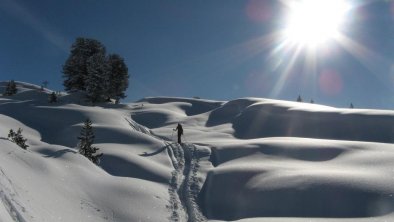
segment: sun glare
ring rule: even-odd
[[[344,0],[296,0],[289,4],[289,14],[287,18],[286,27],[284,31],[285,37],[291,43],[308,47],[317,47],[328,40],[336,38],[339,34],[347,13],[350,7],[348,3]]]

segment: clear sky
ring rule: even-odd
[[[351,101],[356,108],[373,108],[394,109],[394,2],[381,0],[368,1],[362,0],[347,1],[348,7],[339,27],[335,27],[341,36],[330,36],[317,46],[309,46],[311,40],[301,33],[314,37],[323,33],[332,26],[320,17],[330,10],[319,11],[315,8],[314,18],[300,18],[301,25],[295,25],[295,34],[284,35],[290,20],[299,21],[290,15],[294,7],[287,4],[298,0],[173,0],[169,1],[155,0],[0,0],[0,80],[11,79],[39,84],[45,80],[49,80],[49,88],[63,90],[61,68],[69,54],[70,46],[77,36],[94,38],[102,42],[110,53],[117,53],[125,58],[131,77],[127,101],[134,101],[147,96],[161,96],[198,97],[219,100],[229,100],[247,96],[291,100],[295,100],[299,94],[307,101],[313,99],[316,103],[348,108]],[[329,13],[330,21],[336,20],[338,10]]]

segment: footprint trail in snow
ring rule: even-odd
[[[169,189],[170,199],[169,209],[171,210],[171,215],[170,217],[171,221],[180,221],[195,222],[206,221],[206,219],[201,212],[196,201],[200,190],[199,179],[197,174],[199,169],[199,151],[195,145],[189,144],[168,143],[168,152],[173,164],[174,169],[170,183]]]

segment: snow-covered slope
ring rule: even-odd
[[[161,221],[164,215],[169,215],[166,205],[168,204],[168,182],[171,176],[172,165],[165,152],[145,157],[143,153],[151,153],[165,146],[164,142],[132,128],[125,118],[130,119],[129,110],[120,108],[84,106],[80,105],[61,102],[51,105],[47,103],[48,94],[35,89],[30,89],[19,83],[21,94],[10,97],[0,97],[0,137],[4,137],[0,141],[0,191],[3,205],[1,213],[7,210],[16,221],[152,221]],[[92,119],[96,137],[96,146],[105,154],[99,168],[76,152],[77,139],[82,123],[87,117]],[[26,152],[5,139],[10,128],[14,129],[23,128],[23,134],[28,140],[27,144],[30,146]]]
[[[0,97],[0,221],[220,221],[229,220],[252,221],[394,221],[394,147],[391,143],[394,139],[394,112],[379,110],[341,109],[319,105],[255,98],[243,98],[227,102],[196,99],[160,97],[143,99],[135,103],[123,105],[100,104],[95,106],[85,102],[82,93],[67,94],[63,93],[56,104],[47,104],[49,90],[40,91],[40,87],[31,84],[18,82],[19,94],[9,97]],[[104,154],[99,168],[77,153],[77,139],[83,122],[87,117],[92,120],[96,137],[95,144]],[[9,129],[23,128],[23,134],[28,140],[29,150],[22,150],[5,138]],[[175,144],[176,137],[173,130],[178,122],[184,126],[183,144]],[[3,82],[0,86],[0,93],[4,87]]]

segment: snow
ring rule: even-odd
[[[0,221],[225,221],[394,221],[394,147],[391,143],[394,139],[394,112],[386,110],[340,109],[321,105],[257,98],[241,98],[226,102],[198,99],[163,97],[146,98],[132,104],[91,104],[85,100],[83,92],[61,93],[58,103],[48,104],[48,96],[52,91],[29,83],[17,82],[19,94],[7,97],[0,96]],[[96,166],[77,152],[77,138],[85,118],[92,119],[95,136],[95,144],[104,154],[100,165]],[[6,138],[9,130],[22,128],[29,147],[24,151]],[[172,130],[180,122],[184,129],[183,144],[176,144],[176,133]],[[6,84],[0,81],[0,93]]]
[[[374,143],[352,142],[341,142],[329,140],[322,140],[287,138],[270,138],[257,140],[252,143],[234,143],[218,146],[215,151],[215,169],[210,172],[202,199],[208,217],[228,220],[232,220],[250,217],[263,217],[346,218],[359,218],[384,215],[392,212],[394,208],[392,194],[393,173],[391,160],[394,156],[392,145]]]

